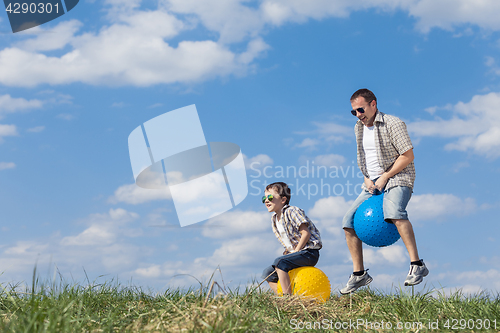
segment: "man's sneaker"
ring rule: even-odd
[[[405,286],[411,286],[416,285],[422,282],[423,278],[428,275],[429,271],[426,266],[422,259],[421,261],[423,266],[414,265],[410,265],[410,269],[407,277],[404,283]]]
[[[342,289],[340,291],[341,294],[347,294],[355,291],[360,287],[368,285],[373,280],[371,276],[367,273],[367,270],[365,270],[362,276],[356,276],[352,274],[350,276],[347,285]]]

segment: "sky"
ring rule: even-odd
[[[6,13],[0,15],[0,284],[31,283],[34,266],[42,279],[60,278],[75,283],[113,280],[160,292],[168,288],[198,286],[213,276],[219,284],[233,289],[261,281],[261,273],[283,250],[271,229],[271,217],[261,200],[266,185],[279,180],[292,185],[291,204],[302,208],[320,230],[323,243],[317,267],[326,273],[335,293],[345,285],[353,268],[341,226],[342,217],[358,194],[362,179],[357,170],[354,124],[349,98],[358,88],[368,88],[377,95],[379,111],[400,117],[407,124],[415,153],[416,181],[408,212],[415,231],[418,251],[431,273],[415,291],[431,290],[498,293],[500,289],[500,227],[498,223],[500,163],[500,20],[500,3],[495,0],[292,0],[101,0],[81,0],[70,12],[44,25],[13,34]],[[128,136],[136,127],[157,116],[192,104],[196,106],[207,142],[237,143],[245,157],[249,193],[245,200],[230,211],[202,222],[181,228],[170,192],[162,190],[146,190],[135,185],[128,149]],[[364,247],[365,265],[373,279],[372,288],[389,291],[402,287],[409,268],[409,256],[401,240],[387,248]]]

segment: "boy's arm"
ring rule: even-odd
[[[292,252],[292,253],[300,251],[307,243],[308,242],[311,235],[311,234],[308,228],[309,223],[302,223],[299,228],[299,232],[301,233],[301,237],[297,245],[293,251]]]

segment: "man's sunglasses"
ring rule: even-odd
[[[365,111],[363,107],[362,109],[361,107],[354,110],[351,110],[351,114],[354,116],[356,116],[357,112],[362,113],[366,112]]]
[[[272,201],[274,197],[273,196],[272,194],[271,194],[267,196],[263,196],[262,199],[262,203],[265,203],[266,200]]]

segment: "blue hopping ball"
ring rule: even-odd
[[[401,238],[395,225],[384,220],[383,207],[383,198],[384,194],[383,194],[373,195],[364,201],[358,208],[354,216],[354,229],[359,239],[366,244],[375,247],[383,247],[391,245]]]

